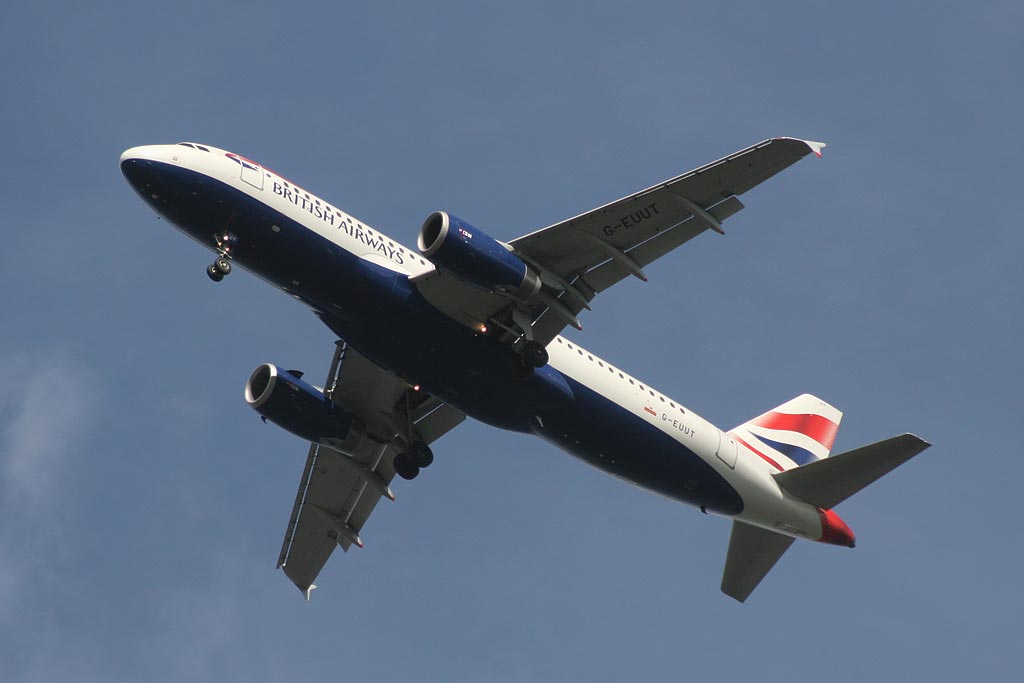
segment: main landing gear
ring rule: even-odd
[[[540,368],[547,364],[549,360],[549,355],[545,348],[538,342],[530,340],[524,342],[521,351],[521,358],[524,365],[529,368]]]
[[[215,282],[220,282],[227,275],[231,272],[232,268],[230,257],[231,252],[237,241],[237,237],[233,233],[226,232],[214,236],[214,238],[219,256],[212,264],[207,267],[207,274],[209,278]]]
[[[520,361],[527,377],[531,371],[547,365],[550,356],[544,346],[533,338],[533,320],[528,312],[518,307],[513,306],[511,310],[511,323],[507,325],[499,325],[512,336],[511,346],[518,351]]]
[[[407,450],[399,453],[394,457],[393,463],[396,474],[406,480],[414,479],[419,473],[420,469],[428,467],[433,462],[434,456],[429,446],[421,441],[415,441],[408,446]]]

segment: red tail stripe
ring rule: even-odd
[[[753,420],[752,424],[775,430],[793,431],[801,433],[813,439],[829,450],[832,448],[839,425],[822,416],[814,414],[791,414],[772,412]]]

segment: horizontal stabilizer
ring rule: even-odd
[[[721,587],[722,592],[740,602],[744,602],[790,546],[795,539],[738,521],[734,520]]]
[[[927,442],[912,434],[904,434],[773,475],[778,484],[792,494],[817,507],[828,510],[872,483],[930,446]]]

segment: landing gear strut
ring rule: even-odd
[[[232,271],[231,261],[229,260],[231,252],[237,241],[237,237],[231,233],[225,232],[214,237],[219,257],[207,269],[207,274],[209,278],[215,282],[219,282]]]

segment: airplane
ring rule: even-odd
[[[213,146],[190,142],[133,147],[120,156],[120,171],[142,200],[167,221],[216,255],[206,274],[219,282],[237,265],[304,303],[338,338],[323,387],[307,383],[302,372],[265,362],[253,371],[244,388],[245,401],[261,416],[310,444],[277,565],[309,600],[315,580],[336,547],[362,547],[363,526],[381,498],[394,499],[393,478],[412,480],[434,460],[431,444],[469,417],[497,428],[535,434],[581,460],[629,483],[733,521],[720,590],[743,603],[796,538],[853,548],[855,534],[832,508],[931,445],[909,432],[834,456],[830,454],[843,413],[815,396],[804,394],[731,429],[721,430],[671,398],[559,334],[567,327],[582,328],[579,318],[601,292],[627,277],[647,281],[644,267],[704,232],[724,234],[722,223],[744,208],[739,196],[810,154],[821,156],[824,143],[779,136],[764,141],[610,203],[504,243],[446,211],[435,211],[423,222],[414,251],[254,160]]]

